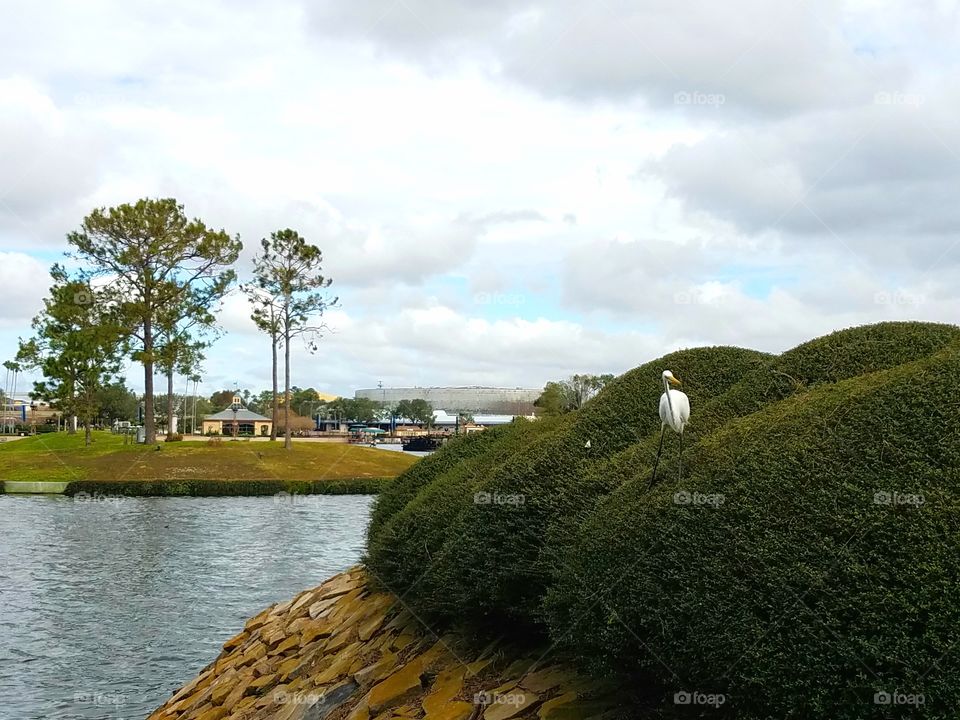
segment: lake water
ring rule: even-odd
[[[12,720],[142,719],[215,657],[224,641],[238,632],[248,618],[274,602],[283,601],[357,562],[361,556],[372,497],[364,496],[299,496],[296,503],[272,498],[92,498],[82,501],[59,496],[0,496],[0,708],[0,718]]]

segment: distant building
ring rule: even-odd
[[[517,417],[525,417],[530,420],[535,419],[535,415],[519,416],[508,414],[474,414],[466,418],[458,418],[457,414],[452,414],[442,410],[435,410],[433,414],[434,418],[433,423],[434,427],[448,429],[460,426],[465,428],[467,432],[511,423]]]
[[[236,394],[230,407],[222,411],[204,418],[202,424],[202,432],[206,434],[258,436],[270,436],[272,420],[243,407],[242,398]]]
[[[441,409],[451,412],[487,413],[513,416],[518,415],[529,415],[533,413],[533,404],[543,391],[539,388],[505,388],[474,386],[463,386],[459,387],[428,387],[382,388],[360,389],[355,392],[355,398],[364,398],[393,405],[402,400],[422,399],[430,402],[434,409]]]
[[[450,413],[444,410],[434,410],[431,431],[443,434],[470,433],[501,425],[509,424],[519,417],[529,420],[536,420],[536,415]],[[424,434],[427,430],[425,425],[409,418],[393,417],[361,423],[349,423],[349,431],[363,433],[365,428],[377,428],[385,432],[394,433],[402,436]],[[320,430],[332,430],[337,428],[331,424],[321,425],[316,428]]]
[[[61,414],[59,410],[53,410],[48,402],[41,400],[35,400],[25,396],[11,396],[0,400],[0,430],[4,425],[17,424],[35,425],[56,422]]]

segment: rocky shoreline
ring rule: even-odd
[[[496,642],[477,652],[465,638],[454,634],[433,636],[394,595],[373,589],[363,568],[355,567],[284,603],[268,608],[248,621],[241,632],[226,642],[219,657],[149,716],[149,720],[386,720],[390,718],[441,720],[505,720],[528,718],[563,720],[611,719],[625,716],[617,706],[622,695],[612,683],[591,679],[556,661],[545,652],[518,651]]]

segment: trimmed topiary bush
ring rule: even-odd
[[[541,547],[552,519],[582,510],[592,498],[585,496],[579,480],[592,465],[635,442],[660,424],[654,410],[661,390],[659,373],[668,366],[682,378],[690,378],[685,387],[693,403],[726,390],[750,369],[765,362],[770,356],[750,350],[720,347],[680,351],[640,367],[616,379],[581,410],[551,421],[538,420],[533,437],[515,445],[515,435],[492,436],[467,448],[454,445],[427,459],[436,461],[435,465],[418,464],[399,477],[389,492],[380,497],[369,534],[369,565],[385,583],[402,594],[415,585],[441,589],[425,598],[419,609],[436,617],[468,616],[486,622],[519,622],[533,626],[551,569],[539,562]],[[398,544],[397,531],[390,531],[383,525],[381,507],[397,508],[401,493],[411,499],[405,522],[408,527],[428,527],[436,511],[436,503],[414,502],[415,489],[436,484],[444,485],[443,500],[459,507],[442,512],[448,520],[445,533],[436,535],[415,556],[422,559],[429,552],[430,562],[407,562],[390,549]],[[477,458],[470,482],[465,485],[453,469],[469,458]],[[492,502],[483,504],[473,502],[475,492],[488,493]],[[494,501],[498,497],[509,499],[504,504]]]
[[[546,599],[552,635],[571,639],[580,655],[597,667],[634,667],[657,679],[667,700],[676,692],[693,690],[726,694],[725,710],[740,717],[812,717],[857,718],[877,716],[874,694],[895,692],[926,696],[926,712],[960,707],[960,656],[950,653],[960,624],[960,357],[960,345],[922,361],[812,390],[732,423],[699,443],[690,474],[647,491],[645,483],[629,480],[595,508]]]
[[[825,383],[830,383],[886,369],[927,357],[960,339],[960,328],[953,325],[913,322],[887,322],[838,331],[802,344],[775,357],[766,365],[745,376],[726,393],[707,402],[697,417],[697,427],[712,431],[731,418],[743,416],[756,411],[771,403]]]
[[[546,419],[542,423],[522,420],[472,435],[484,437],[484,443],[472,442],[467,454],[459,443],[450,446],[459,458],[442,475],[423,485],[413,498],[397,512],[373,527],[369,534],[368,557],[375,557],[378,576],[384,584],[402,583],[396,591],[422,606],[429,607],[432,615],[457,613],[442,573],[423,573],[424,569],[435,567],[439,559],[433,553],[443,552],[445,542],[464,514],[472,505],[491,504],[495,499],[484,495],[479,489],[487,476],[527,447],[554,419]],[[377,498],[378,510],[383,500],[396,498],[396,482]],[[408,494],[410,486],[406,485],[401,491]],[[424,481],[425,474],[418,474],[419,481]]]
[[[371,514],[370,535],[374,535],[391,517],[413,499],[419,491],[450,470],[457,467],[461,462],[481,455],[500,440],[502,429],[495,428],[490,431],[465,434],[447,441],[439,450],[425,457],[396,478],[387,492],[378,497]]]
[[[766,362],[756,364],[725,392],[695,403],[692,420],[685,434],[685,446],[689,451],[701,439],[731,420],[757,411],[770,404],[821,385],[893,367],[927,357],[960,340],[960,328],[951,325],[914,322],[890,322],[843,330],[802,344],[777,356],[769,356]],[[631,446],[610,457],[608,462],[596,465],[581,478],[581,485],[599,487],[594,492],[605,495],[628,478],[649,476],[659,440],[659,428],[657,424],[654,429]],[[552,554],[546,562],[551,567],[559,567],[558,560],[571,550],[564,543],[580,520],[559,520],[551,526],[551,541],[545,544],[543,552]],[[666,465],[676,460],[678,448],[676,438],[669,437],[664,444],[663,460]],[[695,454],[687,456],[687,462],[695,462]]]
[[[890,708],[873,703],[875,693],[923,694],[927,717],[946,717],[960,702],[960,651],[954,651],[960,619],[960,328],[926,323],[884,323],[830,334],[775,357],[735,348],[705,348],[674,353],[626,373],[580,411],[554,420],[487,434],[409,470],[381,497],[369,537],[370,570],[426,617],[536,635],[545,633],[593,669],[633,672],[660,708],[673,708],[674,692],[724,693],[726,701],[712,716],[879,718]],[[667,367],[682,378],[694,411],[685,439],[684,474],[679,480],[675,436],[667,437],[659,485],[646,488],[659,434],[660,371]]]

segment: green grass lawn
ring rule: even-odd
[[[291,451],[284,450],[282,441],[271,443],[222,440],[219,444],[189,441],[159,444],[160,448],[133,444],[124,445],[123,437],[106,432],[95,432],[91,447],[84,447],[83,434],[51,433],[0,444],[0,480],[55,481],[88,480],[102,481],[243,480],[293,480],[312,481],[394,477],[416,462],[416,458],[400,453],[338,443],[295,442]]]

